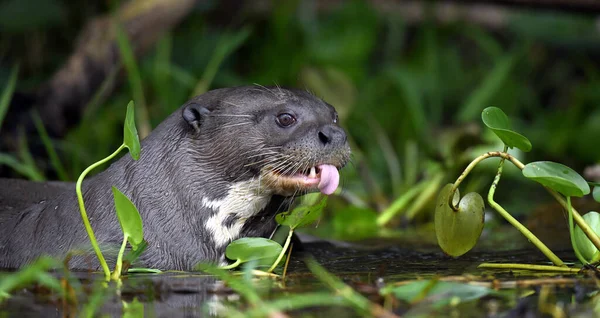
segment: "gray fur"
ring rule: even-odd
[[[87,211],[97,239],[104,251],[116,250],[122,239],[121,231],[115,214],[111,186],[115,186],[130,198],[139,209],[144,225],[144,236],[149,245],[137,265],[163,269],[189,270],[202,261],[222,262],[225,244],[217,244],[214,235],[207,226],[207,221],[221,211],[232,185],[259,180],[264,165],[273,165],[282,171],[291,173],[322,163],[328,163],[341,167],[348,161],[349,150],[343,130],[334,122],[335,110],[331,106],[303,91],[251,86],[214,90],[192,99],[160,124],[142,143],[141,158],[134,162],[127,153],[103,172],[83,183],[83,190]],[[52,194],[52,198],[18,211],[0,205],[0,267],[9,268],[21,267],[43,254],[59,257],[64,257],[69,250],[80,249],[87,251],[86,256],[73,256],[69,266],[79,269],[97,269],[99,265],[89,248],[89,241],[82,222],[74,189],[69,187]],[[253,193],[269,202],[260,210],[248,215],[241,209],[225,216],[218,226],[231,227],[238,222],[243,222],[241,230],[232,234],[237,237],[252,236],[269,237],[275,228],[274,215],[288,208],[294,196],[304,194],[280,192],[259,181]],[[284,129],[274,123],[274,111],[294,111],[300,121],[294,128]],[[0,184],[1,191],[7,190],[4,179]],[[324,142],[323,132],[331,139]],[[108,259],[113,260],[114,254],[109,252]]]

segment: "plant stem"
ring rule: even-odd
[[[567,205],[569,226],[570,238],[572,245],[572,247],[576,256],[582,264],[583,265],[585,265],[589,263],[581,254],[576,243],[574,236],[573,214],[572,212],[571,197],[567,195]]]
[[[589,226],[575,208],[570,208],[575,222],[581,229],[586,235],[594,245],[596,248],[600,250],[600,239],[593,229],[589,227]],[[548,192],[566,209],[568,209],[568,205],[565,199],[559,194],[553,190],[549,188],[545,187]]]
[[[239,259],[237,259],[234,263],[230,264],[229,265],[220,267],[222,269],[231,269],[236,267],[240,265],[243,262]]]
[[[76,186],[76,190],[80,211],[81,216],[83,221],[92,246],[98,258],[100,264],[104,272],[106,281],[110,281],[110,270],[102,254],[95,237],[93,230],[91,226],[86,212],[82,193],[81,188],[83,180],[88,173],[95,168],[101,165],[115,157],[125,146],[123,143],[117,150],[107,157],[91,165],[82,172],[77,181]]]
[[[291,242],[291,240],[294,230],[293,228],[290,228],[288,236],[282,250],[280,254],[274,263],[267,271],[269,273],[271,273],[278,265],[285,254],[286,250],[288,249],[289,245]]]
[[[454,211],[458,211],[458,206],[455,206],[452,201],[454,194],[456,190],[462,182],[475,166],[480,162],[488,158],[493,157],[499,157],[510,160],[516,166],[520,169],[524,168],[523,164],[515,158],[506,152],[507,148],[505,146],[505,150],[502,152],[497,151],[493,152],[488,152],[477,157],[469,164],[457,179],[454,183],[450,191],[449,196],[449,205]]]
[[[543,265],[521,264],[517,263],[482,263],[476,268],[505,269],[521,269],[526,270],[549,271],[564,272],[573,273],[577,273],[581,271],[581,269],[577,268],[561,267],[557,266]]]
[[[467,167],[455,182],[449,194],[449,205],[454,211],[458,211],[458,207],[453,205],[452,198],[454,197],[454,193],[460,184],[464,179],[476,165],[478,163],[485,159],[492,157],[500,157],[508,160],[521,170],[524,170],[525,165],[513,156],[505,152],[495,151],[497,152],[488,152],[474,159]],[[572,208],[571,209],[575,223],[579,226],[586,235],[598,250],[600,250],[600,238],[589,226],[583,219],[577,210]],[[544,187],[566,210],[568,208],[566,201],[560,194],[550,188]]]
[[[566,266],[557,256],[530,231],[513,217],[494,200],[494,196],[496,188],[500,180],[503,168],[503,164],[505,159],[503,156],[500,161],[497,173],[492,184],[488,193],[488,201],[491,207],[492,207],[508,221],[512,225],[516,228],[530,241],[547,257],[557,266]],[[505,146],[505,151],[507,150]]]
[[[116,281],[120,278],[122,269],[122,258],[126,247],[128,236],[127,234],[124,234],[123,242],[122,243],[117,259],[115,266],[115,269],[112,274],[112,280]]]

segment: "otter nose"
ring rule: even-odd
[[[343,129],[340,127],[332,125],[327,125],[322,128],[318,133],[319,139],[323,145],[327,145],[331,144],[337,146],[343,145],[347,141],[347,137]]]

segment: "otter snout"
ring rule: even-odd
[[[321,142],[324,146],[329,146],[338,147],[342,146],[346,143],[347,139],[346,133],[341,127],[334,125],[325,125],[322,129],[320,129],[318,133],[318,137]]]

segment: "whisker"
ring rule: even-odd
[[[255,117],[253,115],[235,114],[208,114],[208,117],[238,117],[251,118]]]
[[[256,83],[252,84],[261,88],[267,92],[268,92],[278,99],[279,99],[279,96],[274,92],[268,88],[260,84]]]
[[[233,127],[245,125],[252,124],[252,122],[241,122],[243,123],[238,123],[226,125],[221,126],[220,128],[231,128]]]

